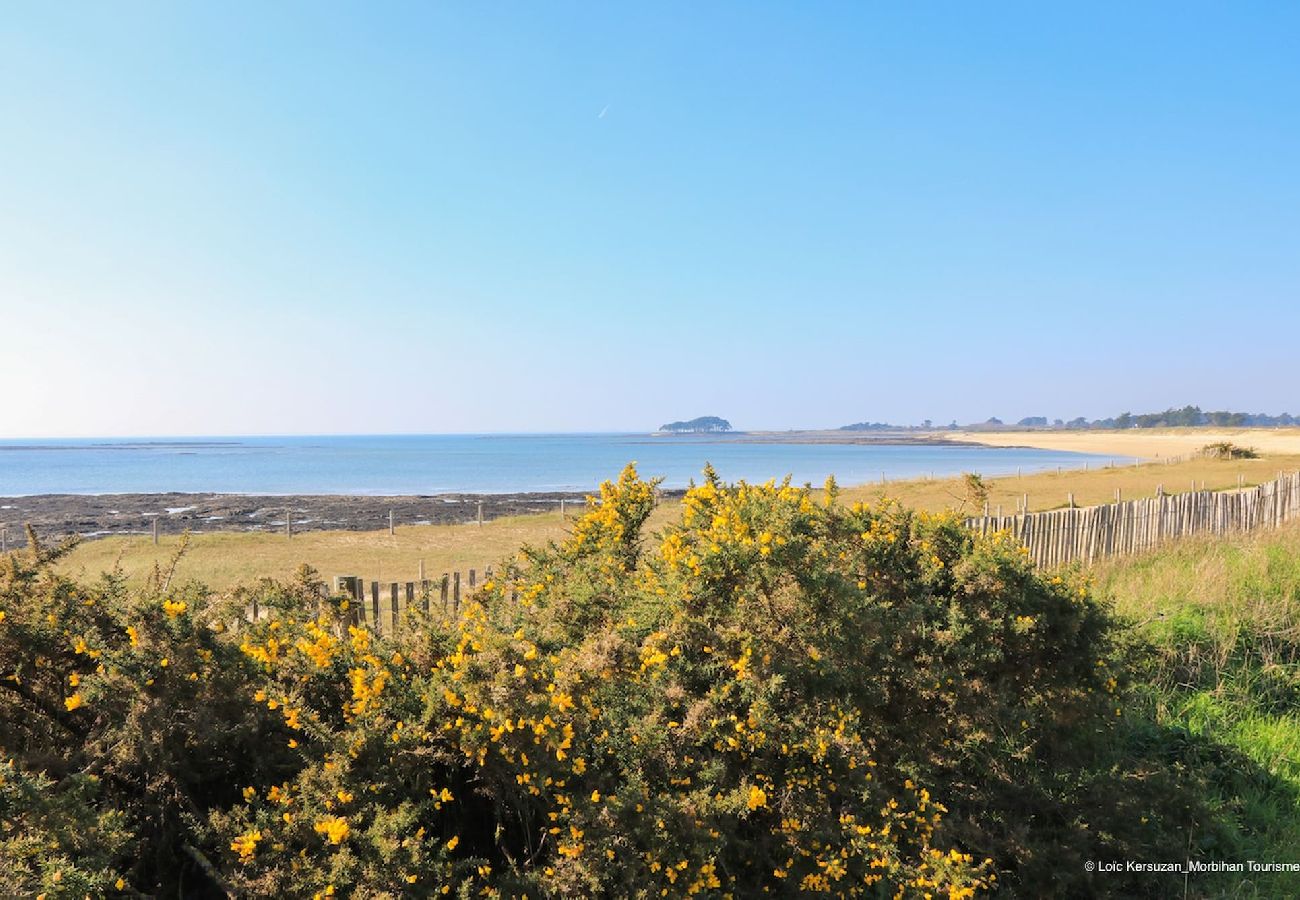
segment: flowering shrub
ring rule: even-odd
[[[50,552],[10,558],[0,573],[0,755],[3,893],[87,894],[171,890],[187,879],[250,895],[325,896],[647,896],[793,894],[966,897],[995,887],[1041,851],[1001,826],[1026,795],[980,789],[990,778],[1034,783],[1034,770],[1073,734],[1110,728],[1120,683],[1109,667],[1108,620],[1079,579],[1041,577],[1013,541],[972,536],[952,517],[916,513],[893,505],[844,507],[829,484],[823,501],[789,483],[723,486],[711,472],[685,495],[681,519],[655,536],[642,533],[654,490],[629,467],[558,545],[524,549],[453,618],[411,611],[393,636],[353,626],[345,598],[322,603],[309,569],[293,585],[262,584],[222,601],[195,587],[173,591],[164,579],[133,595],[113,575],[88,588],[50,574]],[[241,614],[251,593],[269,615],[251,624]]]

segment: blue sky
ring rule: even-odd
[[[1300,302],[1300,7],[1293,4],[429,3],[119,3],[12,5],[0,20],[0,376],[7,392],[0,436],[259,433],[646,430],[667,420],[717,413],[742,428],[834,426],[863,419],[902,422],[1092,416],[1184,405],[1300,413],[1294,362]]]

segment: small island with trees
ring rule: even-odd
[[[695,433],[720,433],[732,431],[732,426],[727,420],[714,416],[703,416],[686,421],[678,421],[661,425],[658,431],[662,433],[682,434]]]

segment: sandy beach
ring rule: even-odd
[[[1001,447],[1013,446],[1108,455],[1162,459],[1190,454],[1211,443],[1228,442],[1245,447],[1251,447],[1265,454],[1300,454],[1300,428],[1250,428],[1228,429],[1206,428],[1057,431],[1053,430],[995,431],[965,431],[943,432],[947,440]]]

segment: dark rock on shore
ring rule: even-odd
[[[388,526],[390,510],[397,525],[470,523],[477,519],[480,503],[484,520],[557,510],[562,499],[573,509],[584,502],[585,494],[569,492],[501,494],[452,494],[421,496],[350,496],[316,495],[272,496],[199,493],[84,495],[55,494],[0,498],[0,522],[10,549],[25,544],[24,525],[30,524],[43,542],[53,542],[74,534],[86,539],[115,535],[150,534],[156,519],[160,533],[235,531],[283,531],[288,514],[294,532],[325,530],[373,531]],[[666,490],[665,496],[682,493]]]

